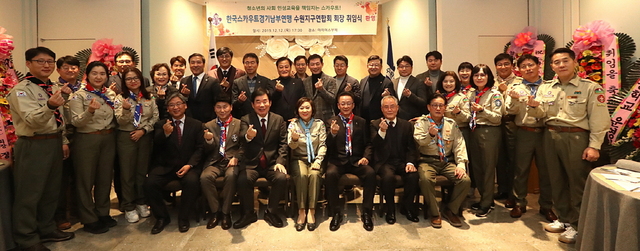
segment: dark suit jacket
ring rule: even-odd
[[[347,156],[345,147],[346,143],[346,127],[342,120],[339,116],[335,116],[324,122],[327,124],[327,136],[326,143],[328,151],[327,152],[327,157],[328,161],[338,166],[344,165],[348,163],[354,166],[357,166],[358,161],[363,157],[367,158],[370,162],[372,161],[370,141],[370,136],[366,121],[362,118],[358,116],[354,116],[353,121],[353,125],[351,137],[352,139],[352,152],[351,156]],[[340,127],[338,132],[334,137],[331,133],[330,125],[334,119]]]
[[[187,115],[200,121],[203,123],[207,122],[215,118],[214,107],[216,99],[221,92],[220,86],[218,80],[205,74],[199,86],[196,97],[194,99],[193,75],[182,79],[181,81],[181,85],[185,85],[191,92],[188,98],[187,104],[188,106],[186,113]]]
[[[109,76],[109,81],[106,85],[105,83],[105,87],[109,87],[111,84],[115,83],[116,85],[116,94],[120,94],[122,91],[122,83],[123,81],[120,73],[117,73],[119,74]],[[151,86],[150,82],[148,78],[144,77],[143,86],[145,88]]]
[[[242,117],[241,122],[241,140],[244,141],[244,155],[246,163],[244,168],[251,169],[255,169],[259,164],[261,155],[264,151],[267,161],[267,167],[272,169],[275,164],[281,164],[286,167],[289,149],[286,136],[287,134],[286,124],[281,116],[272,112],[269,113],[267,123],[266,134],[263,134],[261,128],[261,124],[256,113],[252,111],[251,113]],[[257,136],[247,143],[245,136],[248,129],[249,125],[253,125],[253,128],[257,130]]]
[[[417,75],[416,78],[418,81],[424,85],[424,84],[425,79],[429,77],[429,70],[426,71]],[[428,86],[425,85],[427,92],[426,101],[428,102],[431,97],[435,92],[433,91],[434,87]],[[445,72],[441,70],[439,74],[439,76],[441,76],[445,74]],[[434,81],[433,86],[437,85],[436,81],[435,83]]]
[[[154,140],[152,166],[149,173],[160,175],[164,175],[172,172],[176,172],[185,165],[193,165],[191,171],[201,172],[203,162],[204,162],[204,148],[203,126],[201,122],[187,116],[185,120],[184,128],[182,134],[182,144],[178,146],[178,138],[177,133],[173,132],[167,138],[164,133],[163,126],[167,120],[159,120],[154,126]]]
[[[393,83],[386,76],[381,86],[374,90],[370,90],[370,95],[365,97],[365,91],[369,86],[369,75],[361,80],[360,84],[361,88],[362,97],[360,101],[360,109],[359,116],[363,117],[367,121],[368,121],[380,118],[383,116],[381,109],[382,94],[387,87],[391,95],[395,95],[395,91],[393,87]],[[369,107],[364,107],[365,100],[369,100]]]
[[[355,102],[356,106],[354,110],[353,109],[354,114],[358,115],[358,108],[360,104],[360,100],[362,93],[361,94],[361,89],[360,82],[352,76],[346,75],[342,82],[341,83],[337,83],[338,87],[337,92],[336,90],[335,96],[336,104],[334,104],[334,112],[335,114],[339,114],[339,110],[337,106],[338,96],[340,93],[344,92],[345,88],[346,88],[347,84],[351,84],[352,87],[351,92],[355,97],[354,104]],[[333,78],[337,81],[336,77]]]
[[[178,90],[174,87],[168,83],[166,86],[167,86],[167,90],[165,91],[165,95],[162,99],[157,95],[157,91],[155,87],[153,85],[146,88],[148,92],[152,95],[153,98],[155,98],[156,103],[159,113],[159,120],[165,120],[170,118],[170,116],[167,110],[165,99],[173,94],[178,92]]]
[[[399,103],[400,108],[397,116],[405,120],[409,120],[427,113],[426,105],[427,103],[426,99],[427,91],[426,92],[427,87],[425,84],[418,81],[416,77],[410,76],[404,88],[411,90],[411,95],[408,97],[403,96]],[[392,80],[394,87],[395,93],[402,93],[404,90],[398,90],[399,79],[397,78]]]
[[[306,96],[305,89],[302,80],[294,78],[278,78],[273,80],[272,80],[271,84],[274,91],[272,97],[272,104],[271,111],[283,117],[284,120],[287,121],[295,117],[296,105],[299,99]],[[281,82],[284,86],[284,90],[282,92],[275,90],[276,80],[281,80]]]
[[[232,87],[233,107],[233,116],[236,118],[240,118],[245,115],[250,113],[253,109],[251,105],[251,94],[248,84],[248,76],[244,75],[239,78],[234,80],[234,83]],[[271,84],[271,80],[265,77],[258,74],[256,77],[256,85],[254,91],[258,88],[262,88],[268,91],[270,96],[272,96],[274,86]],[[238,97],[243,90],[247,98],[247,100],[243,102],[238,101]]]
[[[247,74],[244,70],[238,69],[232,65],[231,65],[227,73],[227,80],[230,84],[230,87],[228,88],[221,87],[221,90],[225,92],[230,96],[232,95],[232,91],[235,79],[239,78]],[[206,74],[212,77],[215,78],[221,83],[224,78],[223,73],[223,72],[220,66],[215,70],[211,70]]]
[[[305,89],[306,95],[313,100],[315,107],[315,118],[322,119],[323,121],[328,119],[334,115],[334,107],[336,107],[336,103],[335,99],[337,88],[336,80],[332,77],[322,72],[321,79],[323,84],[323,88],[319,90],[315,88],[315,83],[312,83],[313,76],[305,78],[303,81]]]
[[[390,142],[390,131],[387,129],[385,140],[378,134],[379,126],[381,119],[371,121],[370,129],[371,139],[371,143],[373,151],[374,161],[373,167],[377,171],[379,167],[388,162],[390,156],[393,151],[397,151],[401,153],[400,160],[403,168],[407,162],[411,162],[417,167],[418,153],[413,136],[414,128],[411,123],[403,119],[397,118],[397,125],[394,126],[399,130],[395,131],[401,135],[395,136],[396,142]],[[393,149],[398,146],[401,149]]]
[[[242,145],[244,135],[240,133],[241,125],[241,121],[233,117],[227,129],[227,136],[225,144],[225,154],[224,158],[219,152],[221,134],[220,127],[215,119],[204,124],[204,127],[210,131],[213,135],[213,143],[209,145],[205,142],[205,149],[209,156],[205,164],[208,166],[226,166],[228,160],[235,157],[239,160],[238,166],[242,164],[244,151],[243,150]]]

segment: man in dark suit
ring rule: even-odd
[[[382,117],[382,112],[379,106],[381,100],[383,96],[394,95],[395,97],[395,93],[392,82],[381,73],[382,65],[382,59],[377,55],[373,55],[368,58],[367,66],[369,75],[360,81],[362,93],[360,104],[360,116],[364,118],[367,123],[371,120]]]
[[[258,74],[257,71],[259,64],[259,57],[254,53],[246,53],[243,58],[243,63],[246,73],[246,75],[234,80],[234,83],[232,87],[233,101],[233,116],[236,118],[240,118],[245,115],[250,113],[253,110],[251,106],[251,101],[246,101],[257,88],[262,88],[268,91],[271,96],[273,92],[273,87],[271,84],[271,80]]]
[[[234,229],[242,228],[258,220],[257,215],[253,208],[254,203],[254,185],[256,180],[261,177],[268,179],[272,184],[269,197],[268,208],[264,213],[264,220],[273,226],[279,228],[283,226],[282,220],[275,212],[286,191],[287,180],[286,176],[287,172],[285,168],[289,149],[286,142],[286,124],[281,116],[269,111],[271,104],[268,93],[259,87],[252,95],[252,105],[255,111],[241,118],[241,138],[244,142],[245,161],[244,168],[238,173],[237,188],[244,213],[240,219],[233,224]]]
[[[233,57],[233,52],[230,48],[226,47],[220,47],[216,52],[216,56],[220,65],[217,69],[209,70],[208,75],[218,80],[221,88],[228,96],[232,96],[232,90],[235,79],[237,79],[246,74],[244,70],[238,69],[231,64]]]
[[[375,171],[369,164],[372,157],[369,137],[367,125],[363,118],[354,115],[353,110],[355,106],[354,95],[349,92],[344,92],[339,94],[337,103],[340,110],[339,115],[333,117],[325,123],[329,126],[329,131],[326,143],[328,147],[325,181],[326,196],[329,202],[329,206],[332,211],[333,218],[330,224],[330,230],[334,231],[338,230],[343,219],[341,207],[338,202],[339,200],[339,191],[338,182],[341,176],[346,173],[351,173],[357,175],[360,179],[364,189],[363,204],[363,209],[361,219],[364,227],[368,232],[373,230],[372,214],[373,200],[376,184]]]
[[[436,84],[440,77],[444,75],[445,72],[441,70],[442,61],[443,57],[441,53],[437,51],[432,51],[425,54],[425,59],[427,64],[428,70],[424,72],[417,75],[416,77],[420,83],[424,83],[427,88],[427,97],[431,97],[431,93],[432,94],[436,92]]]
[[[219,222],[224,230],[231,228],[231,218],[230,213],[231,207],[236,190],[236,182],[238,170],[238,166],[243,158],[243,151],[241,145],[241,137],[240,130],[241,124],[240,120],[231,116],[232,111],[231,98],[224,93],[218,97],[214,108],[217,118],[205,124],[205,128],[204,137],[206,142],[205,147],[210,154],[204,170],[200,177],[200,181],[203,193],[209,204],[211,214],[207,225],[207,229],[214,228]],[[224,177],[224,183],[222,193],[222,207],[220,207],[219,194],[216,187],[216,179],[219,177]]]
[[[339,94],[343,92],[350,92],[354,94],[354,103],[359,106],[361,95],[361,91],[360,82],[352,76],[347,75],[348,63],[348,58],[343,55],[338,55],[333,59],[334,65],[334,69],[336,74],[337,75],[333,77],[336,79],[336,83],[338,87],[336,94]],[[341,113],[337,105],[334,109],[335,114]],[[356,112],[358,107],[354,107],[353,112]]]
[[[308,64],[312,74],[311,76],[303,80],[304,85],[307,97],[311,98],[313,101],[316,109],[314,117],[325,121],[334,115],[334,108],[336,91],[337,89],[336,80],[322,71],[323,65],[323,60],[321,56],[317,54],[309,56]]]
[[[417,160],[417,152],[413,136],[413,127],[410,122],[397,117],[397,113],[399,108],[397,99],[393,96],[387,96],[382,99],[382,110],[385,117],[371,122],[371,134],[375,169],[381,177],[381,192],[385,198],[386,216],[386,222],[393,225],[396,221],[395,214],[394,191],[396,187],[396,182],[395,175],[401,175],[404,186],[404,193],[401,201],[402,211],[406,216],[408,220],[415,222],[419,221],[415,208],[414,199],[418,191],[418,183],[419,177],[415,164]]]
[[[422,115],[427,113],[426,104],[427,96],[426,86],[418,81],[415,77],[411,75],[412,72],[413,62],[410,57],[406,55],[397,60],[398,70],[400,74],[400,77],[392,80],[396,96],[399,100],[399,108],[398,117],[405,120],[410,120],[421,116]]]
[[[279,77],[272,81],[273,89],[273,93],[271,96],[273,100],[273,105],[271,110],[275,113],[283,117],[284,120],[287,121],[296,116],[297,106],[297,101],[306,95],[305,89],[302,80],[291,76],[291,71],[292,61],[286,57],[281,57],[276,62],[277,69]]]
[[[215,78],[211,77],[204,72],[204,67],[205,61],[204,56],[198,53],[193,53],[188,58],[190,69],[193,75],[182,79],[180,93],[187,97],[188,97],[187,105],[188,105],[187,115],[204,123],[209,121],[216,117],[213,109],[215,100],[221,92],[219,81]]]
[[[199,179],[205,154],[204,149],[203,124],[197,120],[184,115],[187,108],[186,98],[179,94],[173,94],[166,102],[171,119],[156,122],[154,129],[154,144],[152,165],[144,185],[144,191],[153,214],[157,220],[151,231],[151,234],[159,234],[170,221],[169,213],[163,201],[164,187],[173,180],[179,180],[182,188],[182,198],[178,218],[179,232],[186,232],[189,228],[189,212],[195,207],[195,203],[200,190],[200,184]]]

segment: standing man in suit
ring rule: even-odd
[[[304,55],[300,55],[296,57],[295,57],[294,61],[296,72],[294,76],[293,77],[297,79],[303,80],[310,76],[306,72],[308,62],[306,57]]]
[[[354,94],[349,92],[342,92],[338,97],[337,105],[341,112],[326,122],[329,128],[329,133],[327,135],[327,164],[325,178],[326,197],[327,197],[333,218],[330,224],[330,230],[334,231],[338,230],[343,219],[342,207],[338,204],[339,198],[339,190],[338,183],[341,176],[347,173],[351,173],[356,175],[360,178],[364,191],[362,208],[363,207],[361,219],[365,230],[372,231],[374,226],[372,220],[373,199],[376,185],[375,170],[368,164],[372,158],[369,135],[366,121],[362,118],[353,114],[353,110],[355,106],[354,98]]]
[[[238,168],[243,152],[241,144],[240,124],[240,120],[231,116],[232,111],[231,98],[223,94],[218,97],[214,109],[218,118],[205,123],[204,137],[206,144],[205,146],[210,154],[200,178],[203,193],[209,204],[209,208],[211,213],[210,218],[207,224],[207,229],[211,229],[220,224],[224,230],[231,228],[231,218],[230,213],[231,207],[236,190],[236,183]],[[225,178],[222,193],[222,207],[220,207],[220,197],[216,187],[216,179],[221,176]]]
[[[205,60],[203,55],[198,53],[193,53],[188,58],[190,69],[193,75],[182,79],[180,93],[187,97],[189,97],[187,103],[188,105],[187,116],[194,118],[204,123],[209,121],[216,117],[213,111],[214,103],[221,91],[218,79],[205,74],[204,69]]]
[[[422,73],[417,75],[416,77],[419,81],[427,86],[427,97],[436,92],[436,84],[440,77],[440,76],[444,75],[444,71],[441,70],[442,60],[443,57],[441,53],[437,51],[432,51],[425,54],[425,59],[427,64],[428,70]]]
[[[414,130],[410,122],[397,117],[399,107],[397,98],[394,96],[386,96],[382,98],[381,105],[384,117],[371,122],[371,133],[375,170],[381,177],[381,192],[385,198],[386,216],[385,220],[389,224],[393,224],[396,222],[394,197],[396,185],[396,180],[395,175],[401,175],[404,186],[404,193],[401,201],[402,211],[410,221],[415,222],[419,221],[415,206],[414,199],[418,191],[418,183],[419,177],[415,164],[417,160],[417,153],[415,143],[413,136]]]
[[[426,106],[427,95],[426,86],[420,82],[415,77],[411,75],[412,72],[413,62],[410,57],[405,55],[397,60],[398,69],[400,77],[393,80],[392,81],[396,95],[399,100],[399,107],[398,117],[405,120],[410,120],[421,116],[422,115],[427,113]]]
[[[381,74],[382,60],[378,55],[373,55],[368,58],[367,65],[369,75],[360,81],[361,84],[362,96],[360,107],[360,116],[364,118],[367,123],[371,120],[379,118],[383,116],[382,111],[378,106],[383,96],[395,95],[395,93],[392,82],[387,78]]]
[[[307,97],[311,98],[315,104],[317,110],[314,117],[326,121],[334,115],[335,96],[337,88],[336,84],[336,80],[322,71],[323,65],[323,58],[317,54],[309,56],[308,64],[312,74],[311,76],[303,80],[304,85]]]
[[[137,68],[137,63],[133,56],[129,51],[124,50],[119,52],[115,56],[115,66],[117,71],[117,75],[109,75],[108,87],[118,94],[122,93],[122,86],[123,78],[122,73],[128,68]],[[149,79],[145,77],[143,83],[145,88],[151,86]]]
[[[336,75],[334,78],[338,87],[336,94],[344,92],[352,92],[354,97],[354,102],[357,106],[361,97],[361,91],[360,84],[358,80],[351,76],[347,75],[348,63],[348,58],[343,55],[338,55],[333,60],[334,64],[334,68]],[[336,106],[334,108],[335,114],[340,113],[340,109]],[[351,110],[357,111],[357,107]]]
[[[273,87],[271,84],[271,80],[258,74],[257,71],[259,64],[259,57],[254,53],[248,53],[243,56],[243,63],[246,73],[246,75],[234,80],[232,88],[233,106],[233,116],[236,118],[240,118],[245,115],[250,113],[253,110],[251,106],[251,101],[246,101],[257,88],[262,88],[268,91],[269,95],[273,95]]]
[[[298,100],[306,95],[305,89],[301,79],[291,77],[291,71],[292,63],[290,59],[286,57],[281,57],[276,62],[279,77],[272,81],[273,94],[271,96],[273,100],[273,112],[283,117],[284,121],[288,121],[292,118],[294,118],[297,110],[296,105]]]
[[[227,47],[220,47],[216,52],[216,56],[220,65],[217,69],[209,70],[208,75],[218,80],[220,84],[221,90],[231,97],[234,81],[234,80],[246,75],[246,72],[231,65],[231,62],[233,58],[233,52]]]
[[[241,118],[241,140],[244,141],[245,163],[238,175],[237,186],[238,193],[244,213],[240,219],[233,224],[234,229],[243,228],[257,220],[257,215],[253,208],[254,194],[254,185],[256,180],[261,177],[265,177],[272,185],[269,197],[268,208],[264,213],[264,220],[273,226],[279,228],[283,227],[282,220],[275,212],[287,189],[286,168],[288,149],[286,134],[287,134],[286,123],[280,115],[270,112],[271,101],[266,90],[259,88],[252,94],[252,106],[255,111]]]
[[[147,178],[144,184],[144,190],[151,210],[156,220],[150,234],[157,234],[163,231],[164,227],[170,223],[169,211],[163,201],[164,187],[173,180],[179,180],[182,188],[182,199],[178,216],[179,232],[186,232],[190,229],[189,218],[189,212],[193,209],[200,190],[200,175],[205,154],[204,149],[204,129],[201,122],[185,115],[187,107],[186,98],[180,94],[174,93],[167,101],[167,108],[172,118],[156,122],[154,132],[154,144],[152,164]]]

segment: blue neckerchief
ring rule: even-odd
[[[534,82],[530,82],[524,79],[522,80],[523,84],[524,84],[530,88],[531,94],[532,96],[536,97],[536,93],[538,88],[542,81],[542,78],[541,78]]]
[[[314,161],[315,157],[314,149],[313,148],[313,144],[310,131],[313,124],[313,117],[309,122],[308,124],[304,124],[306,123],[301,119],[299,119],[299,123],[304,131],[306,139],[306,144],[307,152],[308,162],[311,163]]]
[[[137,104],[136,104],[134,112],[133,125],[136,128],[138,128],[140,124],[142,113],[142,106],[141,99],[139,99],[131,90],[129,98],[136,101]],[[141,96],[142,95],[140,91],[139,96]]]
[[[112,101],[101,91],[95,90],[90,84],[86,84],[84,90],[86,91],[96,95],[100,97],[113,109],[114,105],[113,101]],[[105,87],[101,88],[106,91],[106,89]]]

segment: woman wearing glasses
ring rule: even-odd
[[[166,108],[165,101],[166,97],[170,97],[172,93],[176,93],[179,91],[175,87],[168,83],[172,77],[172,75],[168,65],[165,63],[160,63],[155,65],[151,67],[150,75],[152,78],[152,85],[146,88],[146,90],[155,101],[159,114],[159,120],[165,120],[171,118]]]
[[[86,78],[87,84],[72,96],[69,103],[72,119],[71,123],[76,127],[75,143],[72,145],[73,161],[75,169],[80,218],[85,231],[95,234],[107,232],[109,228],[114,226],[118,223],[109,216],[111,181],[112,183],[116,143],[114,131],[116,124],[113,110],[116,93],[105,86],[109,77],[108,72],[108,67],[102,62],[95,61],[88,64],[86,71]]]
[[[159,113],[155,102],[148,91],[141,85],[143,78],[141,71],[136,68],[128,68],[123,72],[124,82],[122,86],[122,93],[116,97],[115,106],[115,116],[119,125],[117,135],[117,146],[120,165],[120,180],[122,188],[122,195],[121,210],[125,212],[125,218],[130,223],[138,222],[140,217],[149,217],[150,213],[144,198],[142,186],[146,177],[151,153],[153,124],[158,121]],[[169,78],[165,77],[165,86]]]
[[[495,80],[491,70],[487,65],[483,64],[475,65],[472,71],[472,78],[470,84],[472,87],[467,94],[469,98],[471,116],[469,124],[470,132],[469,152],[471,157],[473,172],[477,187],[481,196],[481,200],[470,207],[477,211],[476,217],[485,217],[491,212],[493,205],[493,195],[495,174],[495,170],[498,158],[498,151],[501,140],[501,129],[500,127],[504,102],[501,93],[493,88]]]

